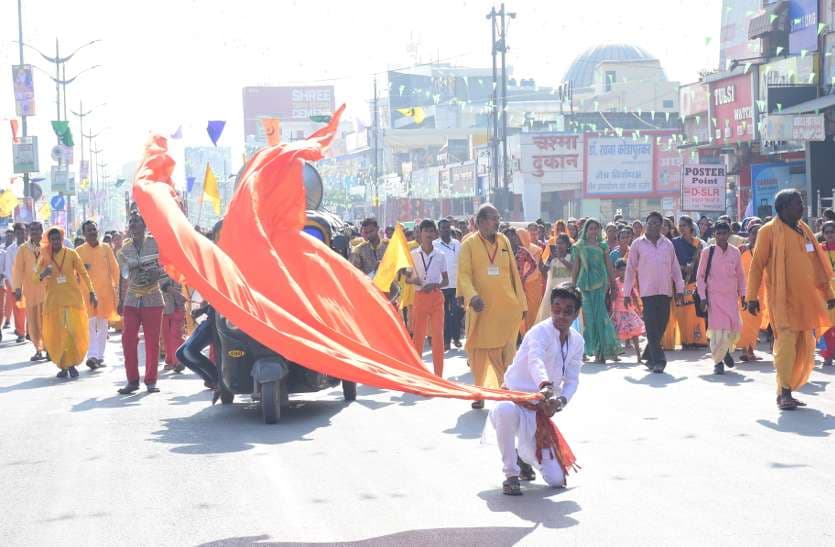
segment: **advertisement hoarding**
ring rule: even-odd
[[[818,24],[819,20],[818,5],[819,0],[789,0],[789,20],[790,24],[789,43],[789,53],[792,55],[801,55],[803,51],[810,52],[818,51]]]
[[[680,194],[681,184],[682,167],[684,163],[684,153],[675,146],[666,146],[662,144],[656,145],[654,153],[656,186],[654,191],[658,194]]]
[[[762,0],[722,0],[722,16],[720,34],[720,70],[728,70],[730,61],[737,59],[745,59],[759,56],[762,51],[762,44],[760,39],[749,40],[748,35],[750,20],[758,14],[762,7]]]
[[[475,162],[466,162],[461,165],[457,165],[449,167],[449,193],[450,197],[471,197],[475,195]]]
[[[653,192],[653,143],[641,142],[629,138],[595,137],[587,139],[586,154],[585,196],[598,198],[642,194],[649,194]]]
[[[783,162],[751,164],[751,169],[753,198],[753,206],[755,214],[761,218],[774,216],[774,198],[779,191],[788,188],[796,188],[801,189],[805,188],[805,162]]]
[[[726,198],[726,171],[724,166],[716,164],[686,164],[682,167],[681,184],[681,209],[687,211],[710,212],[725,212]]]
[[[36,113],[32,65],[12,65],[13,86],[15,99],[16,111],[17,116],[34,116]]]
[[[278,118],[283,122],[309,122],[311,116],[329,116],[335,111],[335,90],[334,86],[277,86],[273,87],[243,87],[244,125],[245,135],[263,136],[264,130],[260,120],[264,118]]]
[[[753,115],[752,74],[743,74],[710,83],[712,134],[714,144],[728,144],[754,141],[754,119]]]
[[[38,139],[35,135],[28,137],[20,137],[19,143],[13,144],[13,169],[15,174],[31,173],[39,171],[38,147]]]
[[[694,83],[696,84],[685,85],[680,88],[680,117],[685,118],[707,113],[709,108],[710,94],[709,86],[704,83]]]
[[[785,115],[773,114],[765,117],[762,126],[762,140],[767,141],[825,141],[825,120],[823,114],[797,115]]]

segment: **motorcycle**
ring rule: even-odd
[[[221,403],[232,404],[236,395],[250,394],[255,401],[260,401],[264,422],[271,425],[279,421],[283,408],[289,407],[289,394],[316,392],[341,385],[345,402],[356,400],[356,384],[308,369],[301,364],[291,362],[279,354],[257,342],[225,318],[219,313],[216,318],[216,326],[218,346],[218,385]],[[303,171],[307,203],[306,221],[303,231],[319,239],[346,259],[349,251],[349,240],[344,231],[344,225],[338,217],[320,209],[322,197],[322,179],[313,166],[306,163]]]

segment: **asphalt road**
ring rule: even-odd
[[[112,337],[107,350],[110,367],[72,381],[58,381],[52,364],[30,364],[31,347],[11,344],[6,337],[0,348],[0,540],[5,545],[276,545],[297,543],[371,545],[835,545],[832,514],[835,509],[835,387],[830,387],[835,371],[818,369],[800,395],[809,408],[782,414],[776,409],[772,364],[742,365],[722,378],[711,375],[713,365],[696,352],[677,353],[666,375],[652,375],[636,365],[585,365],[578,394],[558,420],[582,467],[564,491],[548,489],[540,482],[527,486],[523,498],[503,497],[498,448],[479,442],[487,412],[470,410],[468,402],[427,399],[361,386],[357,402],[346,406],[338,389],[298,399],[277,426],[265,426],[252,403],[210,406],[210,394],[193,374],[161,376],[159,394],[125,397],[115,394],[124,381],[119,338]],[[457,353],[447,361],[448,377],[469,381],[465,360]]]

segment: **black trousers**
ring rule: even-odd
[[[671,297],[662,295],[652,295],[654,296],[642,297],[643,307],[643,317],[646,329],[648,344],[644,354],[645,358],[650,366],[665,366],[667,362],[666,357],[661,342],[669,321]]]
[[[461,328],[461,322],[463,315],[463,309],[459,305],[456,296],[456,288],[446,288],[442,290],[444,297],[444,341],[445,345],[449,345],[451,341],[460,342]]]

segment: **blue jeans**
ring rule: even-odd
[[[214,363],[200,352],[204,349],[209,346],[213,341],[215,337],[215,315],[211,310],[207,315],[207,319],[198,325],[190,336],[179,348],[176,353],[178,360],[191,370],[204,379],[206,383],[215,384],[218,382],[218,370]]]

